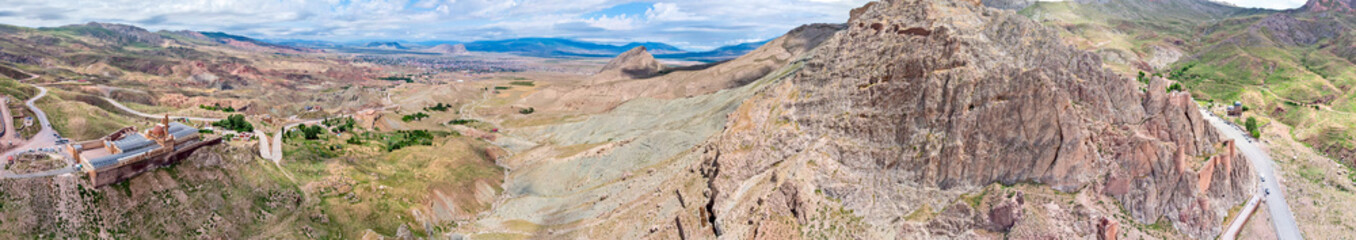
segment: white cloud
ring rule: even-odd
[[[646,15],[648,20],[653,21],[680,21],[701,20],[706,19],[683,11],[674,3],[655,3],[651,9],[647,10]]]
[[[50,27],[94,21],[134,24],[152,30],[176,30],[221,31],[259,38],[346,41],[431,39],[465,41],[525,37],[558,37],[607,40],[616,43],[631,41],[651,41],[671,43],[697,51],[735,43],[764,40],[778,36],[799,25],[811,23],[840,23],[846,21],[850,10],[865,4],[868,0],[641,0],[653,4],[643,11],[605,16],[586,16],[587,14],[638,0],[235,0],[231,1],[209,0],[156,1],[134,0],[110,0],[92,1],[72,0],[0,1],[0,23],[34,27]],[[1224,0],[1242,6],[1269,7],[1299,7],[1305,0]]]
[[[631,30],[637,28],[637,20],[633,17],[628,16],[623,14],[624,15],[612,16],[602,16],[595,18],[583,20],[590,25],[590,26],[612,31],[627,30]]]

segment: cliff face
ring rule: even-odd
[[[1216,236],[1227,208],[1242,202],[1253,178],[1251,166],[1231,151],[1203,119],[1189,94],[1165,92],[1166,80],[1157,80],[1144,91],[1133,81],[1103,69],[1100,57],[1062,44],[1056,33],[1012,12],[984,8],[976,2],[934,0],[874,2],[853,11],[847,28],[822,44],[798,74],[748,100],[730,117],[724,132],[704,145],[705,173],[713,196],[707,208],[719,233],[743,237],[758,235],[760,228],[743,222],[761,216],[787,216],[802,225],[836,205],[861,218],[869,237],[913,237],[957,234],[1012,219],[987,217],[942,229],[911,225],[899,218],[922,209],[943,207],[962,193],[990,184],[1038,183],[1066,192],[1095,191],[1120,201],[1136,220],[1148,224],[1164,217],[1191,238]]]

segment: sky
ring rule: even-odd
[[[264,39],[347,41],[401,40],[408,41],[468,41],[534,37],[555,37],[615,44],[630,42],[663,42],[690,50],[707,50],[721,46],[772,39],[804,23],[845,23],[850,9],[863,5],[869,0],[696,0],[674,1],[578,0],[231,0],[183,0],[169,1],[125,0],[0,0],[0,24],[34,27],[51,27],[95,21],[136,25],[153,31],[168,30],[218,31]],[[1240,6],[1282,9],[1300,7],[1306,0],[1222,0]]]

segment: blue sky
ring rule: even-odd
[[[164,1],[126,0],[82,1],[78,0],[0,0],[0,23],[33,27],[50,27],[94,21],[132,24],[152,30],[178,30],[219,31],[259,38],[343,41],[392,40],[422,41],[435,40],[469,41],[529,37],[558,37],[608,43],[643,42],[648,41],[668,43],[691,50],[704,50],[726,45],[766,40],[778,36],[799,25],[824,22],[835,23],[846,21],[849,10],[864,4],[869,0],[689,0],[685,1],[565,0],[190,0]],[[1305,0],[1224,0],[1239,6],[1273,8],[1293,8],[1303,4]]]

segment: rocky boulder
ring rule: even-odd
[[[988,216],[990,220],[990,228],[996,231],[1005,232],[1009,230],[1018,222],[1022,220],[1023,215],[1022,208],[1025,203],[1023,195],[1019,193],[1012,198],[1006,199],[989,211]]]

